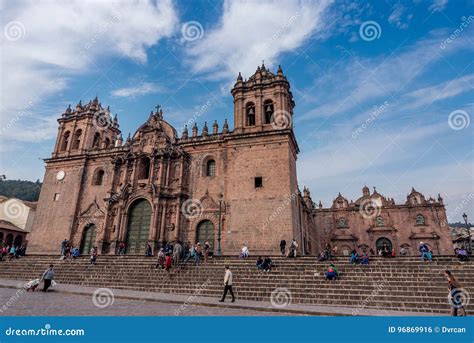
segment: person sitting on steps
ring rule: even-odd
[[[264,262],[261,256],[259,256],[256,261],[256,264],[257,270],[262,270],[263,264]]]
[[[326,280],[335,280],[337,279],[339,275],[337,269],[333,263],[331,263],[328,268],[324,275]]]
[[[356,264],[359,263],[359,256],[356,250],[352,250],[349,262],[352,264]]]
[[[432,261],[432,255],[429,246],[423,242],[420,242],[419,246],[419,250],[421,254],[421,261],[425,261],[425,259],[429,261]]]

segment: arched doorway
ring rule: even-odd
[[[89,254],[95,243],[96,237],[96,226],[93,224],[89,224],[84,228],[81,241],[80,250],[80,254]]]
[[[23,240],[22,234],[21,236],[20,234],[16,236],[14,242],[14,246],[20,247],[22,244],[22,238]]]
[[[13,238],[13,233],[12,235],[11,233],[7,235],[5,241],[6,244],[10,246],[12,245],[14,237]]]
[[[148,240],[151,221],[151,205],[146,199],[138,199],[130,207],[128,217],[128,224],[126,240],[126,252],[133,254],[141,254],[145,252]]]
[[[392,247],[392,243],[389,239],[385,237],[380,237],[382,238],[377,239],[376,244],[376,248],[377,254],[381,254],[380,253],[385,256],[391,255]]]
[[[213,223],[209,220],[204,220],[199,223],[197,227],[196,238],[196,242],[200,242],[202,244],[207,241],[209,242],[211,246],[211,250],[213,249],[214,245],[214,237],[215,231]]]

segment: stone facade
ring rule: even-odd
[[[316,253],[327,241],[342,245],[341,235],[335,225],[340,211],[346,211],[351,224],[343,235],[355,235],[347,244],[351,247],[360,242],[369,242],[379,234],[380,227],[365,231],[371,227],[368,221],[354,220],[354,206],[343,210],[315,208],[308,189],[299,192],[296,171],[296,160],[299,150],[292,127],[294,103],[289,83],[281,68],[274,74],[263,65],[246,81],[239,75],[231,91],[234,101],[234,128],[230,130],[226,119],[220,131],[216,121],[209,130],[206,122],[199,134],[196,122],[190,132],[185,125],[179,138],[177,132],[164,118],[163,110],[158,106],[132,136],[123,141],[116,116],[112,119],[109,108],[104,109],[97,98],[85,105],[79,104],[73,109],[69,106],[59,119],[58,135],[52,157],[46,160],[46,170],[29,248],[30,253],[58,253],[61,240],[69,239],[86,254],[92,245],[98,246],[101,253],[115,253],[119,242],[126,241],[128,253],[143,253],[148,243],[155,249],[170,241],[209,241],[217,254],[219,245],[223,254],[237,254],[242,244],[247,243],[252,254],[279,254],[279,243],[283,238],[289,243],[294,237],[298,242],[301,253]],[[386,225],[397,229],[388,232],[392,237],[413,227],[401,224],[411,222],[416,211],[409,206],[391,206]],[[422,212],[430,226],[445,214],[442,203],[426,207]],[[415,233],[425,237],[430,231],[414,226]]]
[[[69,238],[75,245],[83,245],[84,240],[93,240],[85,246],[97,245],[102,253],[115,253],[118,242],[127,241],[130,253],[142,253],[147,242],[156,248],[165,242],[209,240],[216,252],[219,245],[219,231],[222,253],[237,254],[242,244],[247,242],[252,252],[276,253],[281,239],[289,241],[295,237],[309,248],[311,240],[308,228],[301,226],[299,212],[304,205],[298,191],[296,175],[296,158],[299,150],[292,128],[292,120],[294,103],[289,84],[281,69],[275,75],[262,65],[247,81],[239,75],[232,91],[234,102],[234,130],[230,130],[226,119],[221,132],[216,121],[210,131],[206,123],[199,135],[196,123],[190,133],[184,128],[181,137],[163,117],[163,111],[158,107],[131,137],[122,142],[117,118],[112,119],[108,108],[104,109],[97,98],[85,105],[79,103],[74,110],[69,107],[59,120],[59,130],[52,158],[46,160],[46,171],[29,252],[57,253],[60,242]],[[149,221],[144,229],[143,220]]]
[[[396,205],[394,200],[383,196],[374,189],[371,195],[368,187],[363,187],[362,196],[354,202],[348,200],[340,194],[334,199],[331,208],[323,208],[322,203],[313,213],[318,234],[317,240],[319,243],[318,248],[322,250],[323,244],[329,244],[337,249],[340,254],[350,254],[350,250],[365,246],[367,250],[372,249],[377,253],[385,242],[391,251],[392,247],[398,255],[402,247],[406,250],[408,255],[418,254],[418,246],[421,241],[428,244],[435,254],[449,255],[453,253],[453,245],[450,237],[445,208],[441,196],[436,200],[432,198],[426,199],[424,195],[418,192],[413,187],[407,198],[406,203]]]

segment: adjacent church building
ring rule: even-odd
[[[413,255],[420,240],[428,243],[437,254],[450,254],[452,249],[442,199],[427,199],[413,189],[405,204],[396,205],[393,200],[364,188],[362,197],[355,202],[349,202],[340,194],[329,209],[314,205],[308,189],[299,190],[296,171],[296,161],[299,150],[292,126],[295,106],[289,83],[281,68],[274,74],[263,65],[246,81],[239,75],[231,92],[234,102],[233,129],[225,119],[221,130],[216,120],[209,128],[206,122],[200,131],[196,122],[192,128],[184,127],[180,136],[166,120],[166,113],[158,106],[132,136],[122,139],[117,116],[112,118],[109,107],[104,108],[97,98],[86,104],[78,103],[75,108],[68,107],[58,120],[58,134],[52,157],[45,160],[46,170],[28,249],[30,253],[59,253],[60,242],[67,238],[86,255],[94,245],[103,254],[115,254],[120,241],[125,242],[127,254],[143,254],[148,244],[155,250],[167,242],[185,241],[210,243],[215,253],[237,255],[243,243],[248,245],[251,253],[278,254],[280,241],[296,239],[302,254],[315,254],[327,244],[338,247],[341,253],[363,246],[375,249],[385,243],[397,250],[405,246]]]

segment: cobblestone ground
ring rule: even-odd
[[[196,306],[184,304],[176,304],[148,301],[121,299],[115,298],[111,304],[102,308],[96,306],[93,301],[92,296],[78,295],[50,292],[46,293],[40,292],[20,292],[16,289],[8,288],[0,288],[0,316],[173,316],[177,315],[190,316],[256,316],[283,315],[275,312],[256,311],[240,309],[231,309],[201,306]],[[103,307],[111,302],[109,298],[98,304]]]

